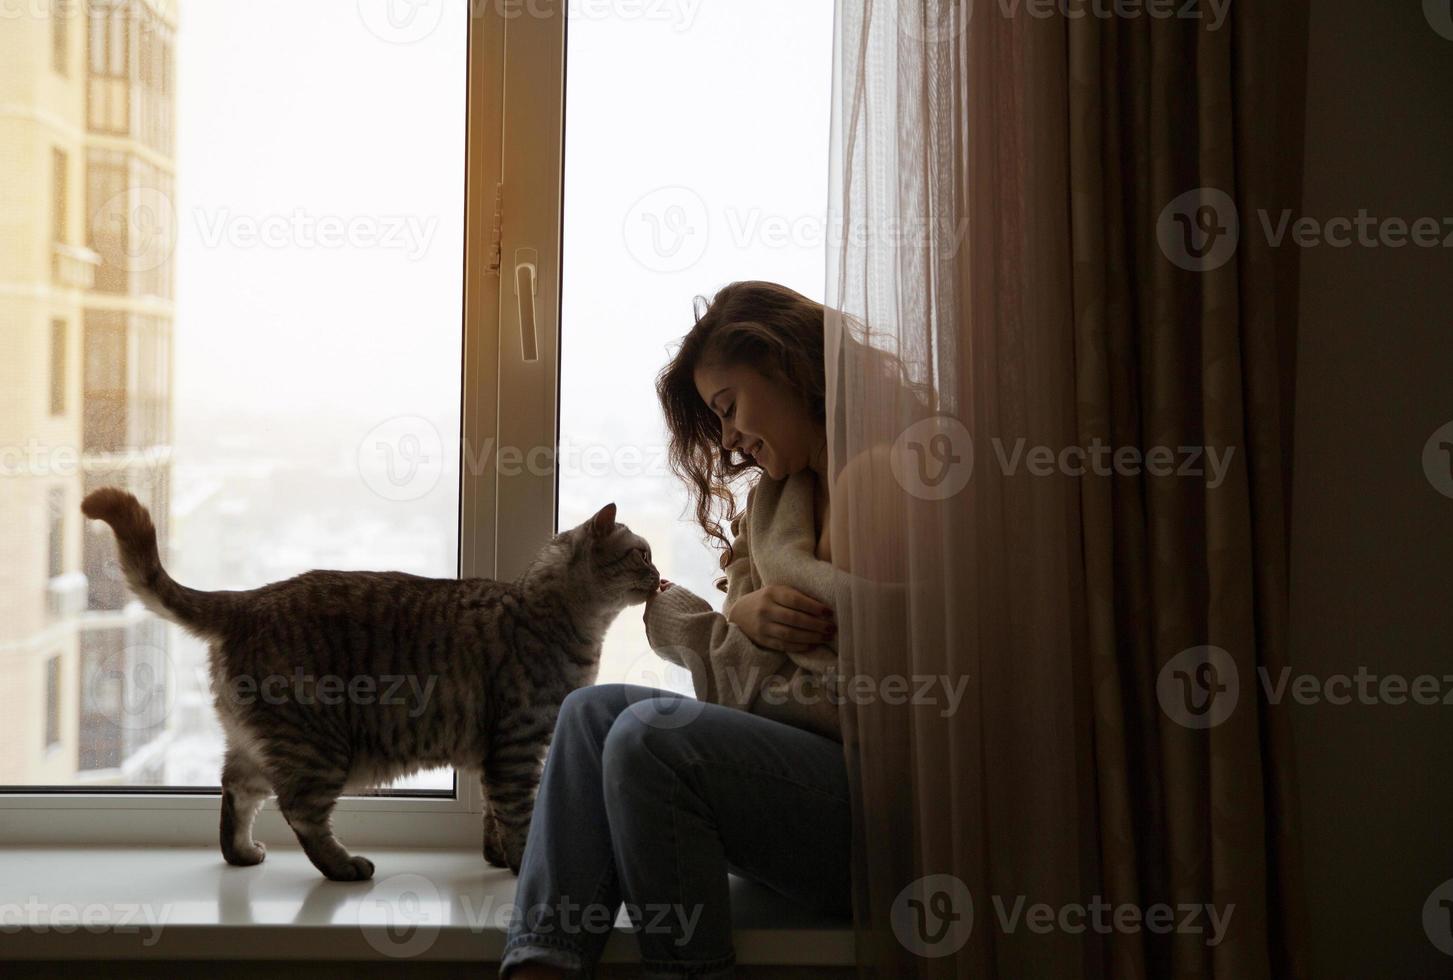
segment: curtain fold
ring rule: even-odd
[[[1260,215],[1298,206],[1305,3],[1231,10],[1225,23],[1149,17],[1041,16],[1008,5],[840,0],[837,4],[831,214],[837,234],[828,267],[827,381],[834,557],[847,572],[838,599],[843,673],[877,694],[846,699],[842,723],[855,793],[855,906],[861,976],[1260,977],[1304,976],[1294,786],[1287,721],[1259,698],[1259,668],[1275,675],[1286,662],[1286,525],[1296,258],[1266,243]],[[1202,907],[1202,931],[1072,927],[1100,902],[1112,908]],[[882,679],[900,678],[920,696],[891,704]],[[1204,907],[1230,917],[1213,945]],[[1025,918],[1038,905],[1059,917],[1045,930]],[[1173,470],[1152,469],[1152,452],[1170,452]]]

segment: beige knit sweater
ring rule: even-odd
[[[691,671],[697,698],[744,710],[842,741],[838,704],[828,697],[820,678],[839,670],[835,641],[798,654],[761,648],[701,597],[676,584],[647,602],[644,619],[648,641],[655,653]],[[814,523],[814,474],[806,469],[779,481],[762,476],[749,493],[745,511],[732,524],[734,558],[726,570],[726,612],[740,598],[767,585],[789,585],[828,605],[835,606],[835,568],[817,557]]]

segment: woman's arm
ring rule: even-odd
[[[698,699],[731,706],[839,739],[838,705],[813,693],[820,685],[812,683],[809,672],[781,652],[758,645],[747,632],[700,597],[674,583],[647,601],[644,617],[648,641],[658,655],[689,670]],[[758,590],[751,564],[746,520],[734,522],[733,559],[726,570],[727,596],[723,607],[730,613],[741,600]],[[831,651],[819,645],[818,649],[831,664]]]

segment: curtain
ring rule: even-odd
[[[1296,251],[1271,249],[1260,226],[1298,203],[1304,5],[1201,7],[1200,18],[1101,15],[1110,5],[1067,4],[1074,17],[1031,4],[839,0],[836,11],[826,354],[833,560],[838,564],[843,733],[855,798],[854,884],[860,976],[1277,978],[1304,975],[1289,726],[1259,695],[1259,668],[1275,676],[1286,663],[1286,531]]]

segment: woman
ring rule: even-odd
[[[648,639],[657,653],[691,670],[698,701],[635,685],[601,684],[575,691],[562,703],[532,822],[500,974],[520,980],[591,973],[623,900],[640,944],[645,976],[729,976],[734,959],[727,871],[755,880],[817,910],[850,916],[850,806],[836,705],[824,689],[836,666],[824,400],[823,307],[789,289],[765,282],[740,282],[719,290],[656,382],[669,430],[671,464],[693,492],[697,522],[722,548],[724,615],[679,585],[666,581],[644,611]],[[737,514],[732,487],[749,483],[746,508]]]

